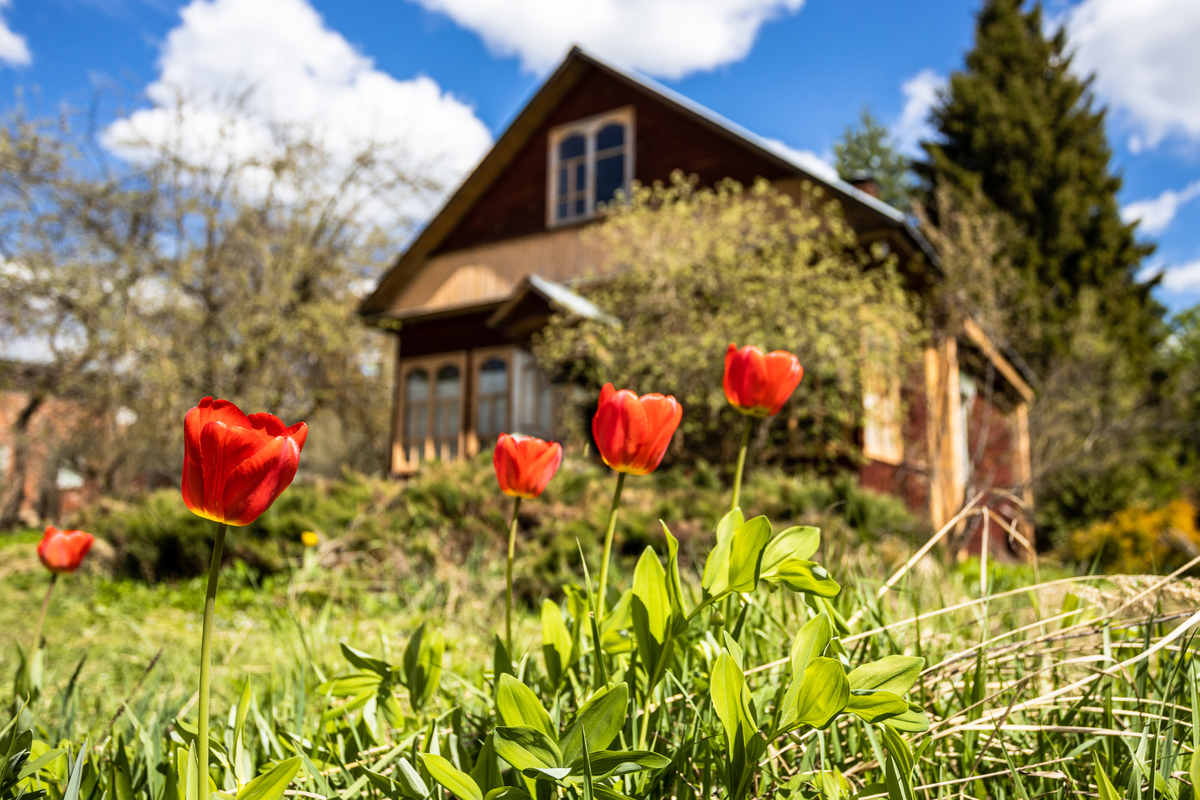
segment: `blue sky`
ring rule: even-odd
[[[941,80],[960,65],[971,42],[976,1],[948,0],[900,3],[879,0],[197,0],[0,0],[0,101],[7,112],[20,102],[35,113],[94,106],[103,144],[119,153],[123,134],[151,135],[170,111],[174,88],[202,95],[254,83],[256,97],[243,112],[254,118],[329,125],[334,142],[382,131],[407,137],[413,156],[451,185],[469,168],[572,43],[641,71],[754,131],[813,157],[830,159],[832,144],[865,104],[891,126],[902,145],[911,150],[924,131],[925,113]],[[1175,309],[1200,302],[1200,46],[1200,4],[1192,0],[1050,0],[1047,16],[1071,32],[1080,71],[1095,71],[1097,99],[1110,107],[1109,128],[1116,168],[1126,181],[1121,199],[1126,215],[1143,219],[1143,236],[1160,246],[1146,272],[1166,271],[1159,298]]]

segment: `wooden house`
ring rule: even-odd
[[[524,347],[554,308],[569,308],[583,315],[599,313],[579,291],[582,281],[603,279],[604,259],[582,231],[597,218],[598,206],[633,182],[665,181],[677,169],[708,186],[728,177],[747,185],[760,178],[797,197],[807,182],[837,201],[862,243],[882,243],[906,265],[922,252],[927,264],[937,257],[900,211],[878,200],[869,190],[812,172],[785,151],[656,83],[575,49],[542,85],[470,175],[395,262],[359,310],[367,322],[395,331],[397,344],[391,472],[398,476],[412,474],[423,460],[460,458],[488,447],[501,431],[518,431],[547,438],[555,437],[558,394]],[[970,489],[986,485],[1027,499],[1030,473],[1025,405],[1033,394],[1026,381],[974,325],[930,348],[911,403],[901,403],[899,386],[867,388],[861,481],[872,488],[899,494],[938,524],[953,515]]]

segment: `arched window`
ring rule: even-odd
[[[549,224],[588,219],[620,192],[627,190],[632,176],[633,113],[631,108],[624,108],[557,128],[550,133],[550,147]]]
[[[435,392],[434,423],[435,455],[442,460],[450,460],[457,457],[460,413],[461,385],[460,370],[454,366],[445,366],[437,371]]]
[[[425,443],[428,431],[430,388],[429,374],[424,370],[418,369],[409,373],[405,383],[404,444],[406,461],[415,464],[424,459]]]
[[[488,447],[499,434],[508,428],[508,409],[509,387],[507,362],[499,358],[491,358],[484,362],[479,370],[477,416],[477,433],[481,447]]]
[[[610,202],[617,193],[625,188],[625,141],[626,125],[618,123],[612,123],[600,129],[595,138],[595,183],[596,187],[595,202],[600,204]]]

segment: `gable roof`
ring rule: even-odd
[[[360,305],[359,313],[370,319],[385,318],[391,299],[398,295],[426,258],[434,252],[469,214],[476,203],[536,134],[542,125],[590,69],[598,70],[649,95],[657,101],[783,170],[822,186],[836,199],[863,208],[883,226],[898,229],[914,242],[916,249],[927,249],[920,238],[915,237],[902,212],[843,181],[817,175],[780,146],[756,135],[699,104],[641,75],[600,60],[574,46],[559,66],[547,79],[500,136],[487,154],[402,254],[396,260],[375,289]]]

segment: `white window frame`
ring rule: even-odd
[[[549,132],[548,149],[548,176],[546,190],[547,207],[546,222],[548,228],[574,224],[592,219],[596,215],[595,180],[595,135],[604,127],[614,122],[623,123],[626,129],[623,185],[626,192],[633,181],[635,148],[635,118],[633,105],[555,127]],[[574,134],[583,134],[585,141],[585,155],[587,182],[586,206],[584,214],[559,220],[556,216],[559,142]]]

